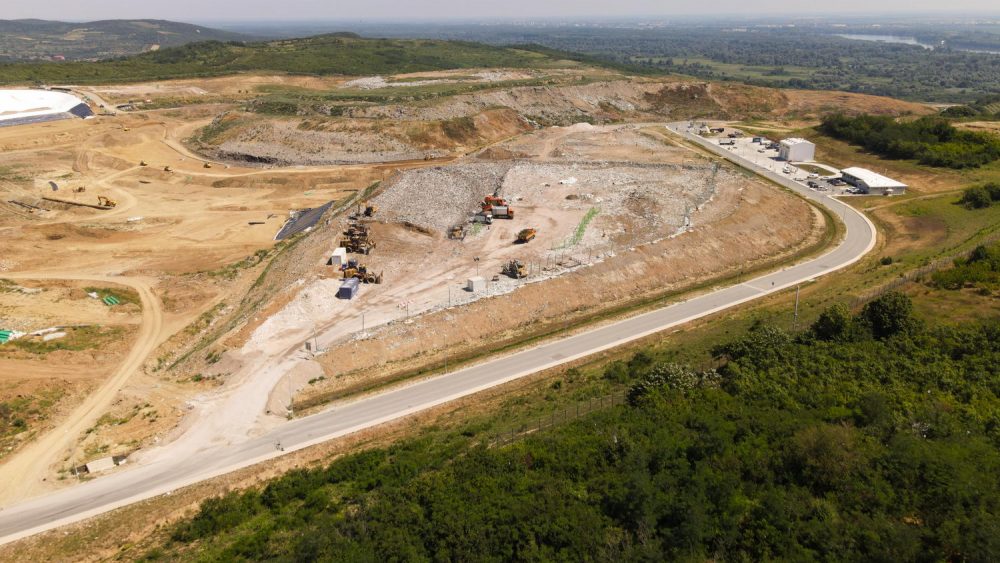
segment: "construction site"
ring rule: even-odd
[[[826,227],[822,214],[806,202],[728,166],[670,135],[657,118],[686,109],[693,83],[664,84],[593,77],[591,84],[518,95],[502,90],[448,97],[433,104],[371,105],[317,123],[316,118],[263,118],[235,104],[263,85],[326,88],[392,88],[370,77],[363,82],[254,77],[93,88],[80,92],[95,104],[111,108],[133,99],[148,99],[148,105],[112,115],[0,128],[0,234],[5,243],[0,273],[0,401],[29,413],[4,427],[0,467],[0,498],[11,501],[65,485],[87,463],[117,472],[120,460],[141,464],[172,456],[193,456],[208,444],[236,442],[280,425],[291,417],[454,357],[475,357],[523,338],[805,252],[820,240]],[[382,135],[397,135],[383,120],[393,116],[408,124],[399,151],[330,149],[310,156],[268,132],[275,126],[298,131],[306,121],[315,141],[363,120]],[[454,134],[454,120],[467,117],[470,131]],[[10,475],[30,473],[39,477],[18,483]],[[493,80],[492,68],[468,80]],[[457,80],[445,74],[407,79]],[[544,124],[537,110],[549,103]]]

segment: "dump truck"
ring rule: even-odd
[[[527,269],[523,262],[519,260],[512,260],[504,265],[502,273],[512,278],[516,279],[527,278]]]
[[[493,217],[497,218],[506,219],[513,219],[514,215],[514,210],[509,206],[504,206],[494,205],[491,209]]]
[[[522,230],[517,234],[516,243],[523,244],[529,242],[535,238],[537,234],[536,230],[532,228],[527,228]]]

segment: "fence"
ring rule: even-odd
[[[936,260],[924,266],[905,272],[895,279],[874,289],[870,290],[855,298],[852,306],[852,310],[858,310],[866,304],[891,291],[896,290],[910,283],[918,281],[935,272],[953,265],[956,259],[962,258],[967,259],[972,253],[972,249]],[[995,233],[982,240],[979,244],[991,244],[1000,240],[1000,233]]]
[[[598,411],[626,404],[628,388],[623,388],[606,395],[579,402],[574,407],[567,407],[553,412],[548,415],[539,417],[528,423],[496,435],[489,443],[489,447],[499,447],[511,444],[543,430],[552,428],[578,419]]]

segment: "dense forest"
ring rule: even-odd
[[[807,330],[795,336],[772,326],[758,326],[714,348],[717,367],[706,371],[660,362],[644,352],[607,366],[604,377],[629,386],[628,402],[503,447],[467,446],[467,440],[431,436],[343,457],[323,468],[295,471],[263,487],[208,500],[194,517],[176,524],[162,545],[149,551],[146,557],[213,560],[707,560],[991,561],[1000,554],[1000,320],[964,327],[926,326],[914,318],[909,297],[891,292],[853,314],[842,306],[832,306]]]
[[[960,169],[978,167],[1000,159],[1000,138],[987,133],[960,130],[952,126],[947,119],[930,116],[911,121],[901,121],[889,116],[864,115],[853,117],[837,114],[831,114],[823,118],[819,130],[827,135],[859,145],[872,152],[892,159],[913,159],[925,165]]]

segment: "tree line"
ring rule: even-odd
[[[957,129],[944,118],[929,116],[910,121],[901,121],[889,116],[861,115],[853,117],[840,114],[832,114],[824,117],[818,128],[823,134],[858,145],[878,155],[895,159],[912,159],[926,165],[951,168],[975,168],[1000,159],[1000,138],[990,134]]]
[[[262,487],[206,501],[196,515],[175,525],[164,543],[147,554],[149,558],[220,560],[536,560],[559,561],[628,560],[753,560],[990,561],[1000,556],[1000,320],[959,327],[925,325],[915,318],[907,296],[891,292],[854,313],[841,306],[831,307],[803,334],[791,334],[771,325],[760,325],[713,348],[717,367],[703,371],[672,364],[644,351],[606,367],[605,378],[630,385],[629,402],[505,447],[471,446],[467,435],[433,433],[395,445],[345,456],[320,469],[297,470]]]

